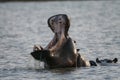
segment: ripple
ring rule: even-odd
[[[80,52],[83,55],[89,60],[95,60],[97,56],[98,57],[105,58],[110,58],[112,59],[116,57],[120,60],[120,29],[119,25],[120,17],[119,13],[120,9],[120,2],[118,1],[84,1],[70,1],[58,2],[60,1],[54,2],[29,2],[25,3],[23,2],[17,3],[17,2],[0,3],[0,78],[3,80],[42,80],[40,79],[47,80],[77,80],[81,79],[86,80],[119,80],[120,69],[119,62],[118,61],[118,65],[110,66],[101,66],[85,68],[77,68],[59,69],[47,70],[42,68],[40,69],[36,69],[30,66],[34,64],[35,63],[29,63],[30,61],[28,58],[28,56],[32,50],[33,45],[35,44],[39,44],[45,47],[52,38],[53,34],[48,27],[47,23],[47,19],[51,16],[60,13],[64,13],[70,16],[71,26],[69,33],[72,38],[77,41],[77,47],[81,49]],[[29,66],[26,64],[30,64]]]

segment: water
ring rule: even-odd
[[[95,60],[97,57],[102,58],[108,58],[112,59],[116,57],[120,60],[120,1],[74,1],[76,2],[67,1],[61,2],[57,1],[55,2],[30,2],[22,3],[24,2],[17,3],[19,2],[0,3],[0,80],[97,80],[119,80],[120,78],[119,73],[120,75],[120,63],[119,61],[117,65],[111,66],[101,66],[93,67],[81,68],[59,69],[47,70],[43,68],[36,70],[34,67],[34,62],[32,62],[29,58],[29,54],[32,50],[34,44],[39,44],[45,47],[50,40],[52,39],[53,35],[52,31],[48,28],[47,21],[47,19],[51,16],[56,14],[63,13],[67,14],[69,17],[71,22],[71,26],[69,32],[70,36],[75,40],[77,41],[77,46],[82,51],[80,51],[82,55],[84,55],[86,59],[91,60]]]

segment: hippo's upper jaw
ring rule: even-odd
[[[55,15],[51,17],[48,19],[48,26],[51,28],[52,31],[55,33],[57,33],[58,34],[61,33],[62,30],[64,30],[66,36],[68,34],[68,31],[70,26],[70,23],[68,18],[66,14],[58,14],[58,15]],[[65,30],[64,30],[65,29]]]

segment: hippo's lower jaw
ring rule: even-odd
[[[47,57],[50,57],[50,51],[48,50],[39,50],[37,51],[31,52],[32,57],[36,60],[44,61]]]

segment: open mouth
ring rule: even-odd
[[[55,15],[53,16],[48,19],[48,25],[51,29],[53,32],[54,33],[55,33],[54,39],[52,41],[50,47],[52,47],[59,43],[61,40],[61,44],[66,37],[67,39],[69,27],[70,25],[69,20],[67,16],[68,15],[62,14],[57,14],[59,15]],[[58,46],[57,45],[57,47],[58,47]]]
[[[67,16],[68,15],[62,14],[57,14],[59,15],[55,15],[49,18],[48,21],[48,25],[54,33],[58,33],[57,34],[62,32],[64,30],[65,35],[67,35],[68,30],[70,25],[69,20]]]

